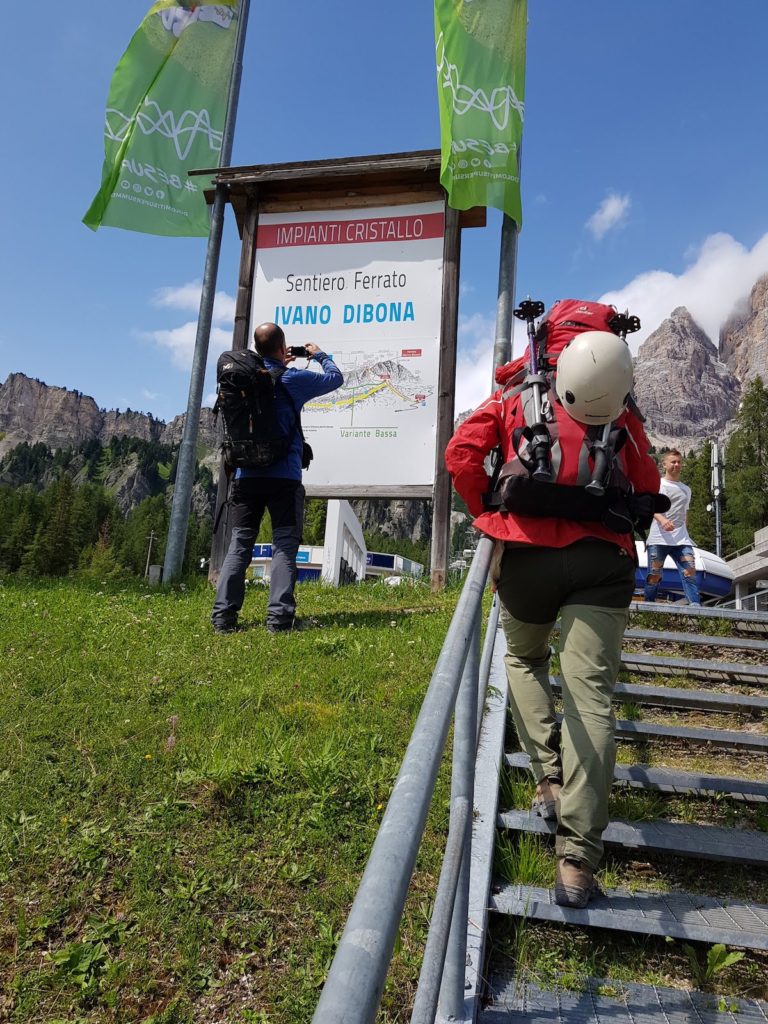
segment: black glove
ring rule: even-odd
[[[629,506],[635,528],[644,532],[648,530],[653,522],[654,514],[668,511],[671,506],[670,500],[666,495],[659,493],[635,493],[629,499]]]

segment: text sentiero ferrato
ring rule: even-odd
[[[344,275],[334,275],[314,274],[307,276],[300,276],[290,272],[286,278],[286,292],[340,292],[347,289],[347,281]],[[372,274],[367,274],[357,269],[353,275],[352,288],[362,290],[374,290],[396,288],[403,288],[407,286],[407,274],[395,272]]]

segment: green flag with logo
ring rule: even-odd
[[[527,0],[435,0],[435,27],[438,97],[441,131],[441,182],[447,191],[450,206],[461,210],[476,206],[491,206],[503,210],[520,226],[522,222],[520,191],[520,147],[524,117],[525,49],[527,22]]]
[[[238,0],[160,0],[152,5],[116,68],[109,91],[105,121],[105,155],[101,187],[82,221],[93,230],[105,225],[154,234],[178,236],[206,236],[209,231],[209,217],[203,193],[203,178],[188,178],[187,169],[219,166],[229,85],[234,57],[237,28]]]

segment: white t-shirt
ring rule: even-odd
[[[647,536],[646,544],[659,544],[671,546],[694,545],[688,533],[686,523],[687,512],[691,501],[691,490],[686,484],[662,478],[660,486],[660,493],[667,495],[672,503],[669,511],[663,514],[675,524],[675,529],[671,531],[663,530],[655,518]]]

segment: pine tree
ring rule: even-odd
[[[50,502],[46,522],[40,542],[40,556],[43,560],[42,572],[47,575],[66,575],[77,563],[78,552],[74,518],[74,489],[71,477],[66,473],[46,493],[46,499]]]
[[[751,545],[755,532],[768,524],[768,392],[761,378],[757,376],[744,390],[737,418],[737,427],[727,446],[725,460],[725,488],[726,502],[723,520],[726,550],[732,551]]]
[[[311,545],[320,545],[324,543],[327,514],[327,501],[322,499],[309,499],[306,503],[304,521],[304,543]]]
[[[139,576],[143,576],[145,572],[150,535],[154,533],[151,555],[151,562],[162,563],[168,527],[169,513],[163,494],[144,499],[127,517],[118,548],[116,544],[116,556],[121,565]]]
[[[688,530],[696,546],[709,551],[715,551],[715,521],[714,512],[708,511],[706,506],[711,505],[712,497],[710,490],[711,480],[711,442],[706,441],[696,450],[692,452],[685,458],[681,478],[691,489],[692,495],[687,520]]]

